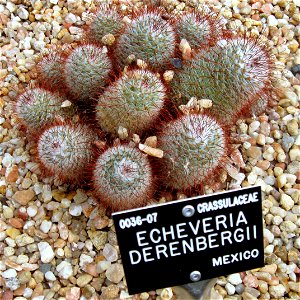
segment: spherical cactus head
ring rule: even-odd
[[[197,52],[191,60],[186,62],[182,69],[176,73],[171,83],[172,87],[173,98],[177,105],[186,104],[191,97],[195,97],[199,99],[205,98],[213,101],[212,113],[218,117],[224,122],[228,123],[233,122],[237,119],[243,110],[248,107],[260,94],[264,94],[266,89],[270,89],[271,74],[273,66],[271,56],[264,44],[255,38],[237,35],[229,38],[218,41],[216,45],[203,51]]]
[[[159,116],[164,104],[166,93],[166,89],[161,80],[157,77],[155,73],[145,70],[132,70],[125,73],[115,82],[107,88],[105,92],[99,97],[96,108],[96,112],[98,122],[102,130],[116,135],[119,127],[123,127],[127,129],[129,133],[135,133],[140,134],[151,127]]]
[[[37,65],[37,79],[40,84],[44,87],[50,90],[54,90],[64,91],[64,75],[63,77],[64,69],[65,55],[64,51],[56,49],[57,50],[52,50],[47,54],[41,57]]]
[[[121,69],[128,64],[128,59],[129,55],[134,55],[136,59],[140,59],[146,63],[152,68],[158,70],[162,69],[169,63],[171,58],[174,56],[175,48],[176,36],[172,26],[167,21],[163,19],[161,10],[157,9],[142,10],[134,15],[133,16],[131,22],[127,24],[123,32],[120,36],[117,42],[114,55]]]
[[[42,88],[33,88],[27,90],[23,93],[19,95],[16,104],[16,111],[24,126],[30,131],[41,131],[47,126],[54,122],[57,118],[66,120],[72,118],[76,113],[76,109],[74,105],[69,101],[63,97],[56,93],[51,92]]]
[[[139,150],[128,145],[120,145],[109,148],[97,158],[93,172],[93,183],[95,195],[99,198],[100,203],[113,209],[114,210],[120,210],[133,208],[144,205],[151,197],[154,191],[152,169],[148,157],[141,153]]]
[[[86,35],[88,40],[93,43],[101,45],[107,43],[103,43],[103,37],[110,35],[117,37],[120,33],[124,25],[124,24],[120,15],[116,9],[107,5],[101,5],[94,14],[93,19],[89,27]]]
[[[42,169],[46,175],[54,175],[56,176],[65,182],[78,183],[83,179],[84,172],[87,166],[92,162],[94,155],[94,141],[96,140],[96,136],[90,128],[84,125],[76,124],[78,125],[61,124],[59,125],[55,125],[48,128],[39,136],[37,144],[37,158],[40,163]]]
[[[169,187],[174,189],[187,191],[204,183],[206,179],[214,173],[223,163],[227,153],[227,141],[224,130],[213,117],[202,114],[191,114],[181,116],[176,120],[166,124],[158,136],[158,148],[164,151],[164,155],[161,161],[161,173],[164,179],[164,183]]]
[[[75,99],[87,101],[94,98],[104,87],[112,69],[112,65],[107,53],[106,47],[100,47],[89,44],[85,44],[77,47],[71,51],[66,60],[65,65],[64,73],[66,85],[69,91],[71,96]]]
[[[221,27],[220,23],[215,15],[211,12],[201,12],[196,10],[191,12],[185,12],[181,15],[177,17],[173,20],[175,30],[178,36],[179,41],[183,39],[187,40],[190,46],[193,48],[205,47],[214,45],[218,39],[218,35],[221,31]]]

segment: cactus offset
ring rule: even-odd
[[[184,65],[183,69],[176,73],[172,82],[172,90],[176,104],[185,104],[192,97],[203,98],[207,98],[213,101],[212,113],[227,123],[234,122],[240,114],[250,106],[260,94],[264,94],[271,86],[270,80],[272,67],[272,60],[269,53],[264,45],[257,39],[238,36],[220,40],[215,46],[202,51],[197,52],[193,58]]]
[[[93,45],[83,45],[75,48],[66,59],[64,73],[66,85],[70,93],[73,98],[87,101],[93,99],[101,90],[105,85],[112,68],[111,60],[109,58],[105,47],[100,47]]]
[[[171,188],[182,190],[187,190],[199,185],[219,167],[221,166],[227,153],[227,144],[225,132],[215,119],[208,115],[194,114],[180,116],[177,120],[166,124],[158,136],[158,148],[164,151],[164,156],[161,161],[161,172],[164,177],[164,183]]]
[[[160,79],[152,72],[144,70],[135,70],[124,73],[121,78],[108,87],[103,94],[99,97],[96,109],[98,122],[102,130],[116,135],[120,125],[125,128],[131,133],[141,133],[152,125],[158,117],[163,106],[166,95],[166,90]]]
[[[179,39],[179,40],[184,39],[188,41],[191,47],[198,48],[204,46],[211,46],[215,44],[219,33],[220,35],[220,23],[217,19],[216,16],[211,13],[207,13],[195,11],[191,12],[186,12],[174,19],[174,26]]]
[[[103,44],[103,37],[110,34],[116,37],[118,36],[124,24],[117,10],[111,8],[107,5],[101,5],[97,10],[93,17],[93,19],[90,25],[86,34],[87,37],[90,42],[98,44]]]
[[[150,199],[154,191],[153,186],[153,179],[152,170],[148,158],[137,149],[126,145],[122,145],[118,146],[115,146],[108,149],[98,157],[93,170],[93,180],[94,192],[99,198],[102,204],[116,210],[126,209],[143,205]]]
[[[41,58],[37,66],[37,72],[38,74],[37,79],[40,83],[40,84],[48,89],[52,90],[56,90],[63,91],[64,89],[64,70],[65,54],[63,50],[59,51],[57,50],[51,50],[48,54]]]
[[[49,125],[53,122],[58,118],[67,119],[71,119],[75,115],[76,109],[72,104],[65,106],[62,104],[67,100],[56,93],[51,92],[41,88],[34,88],[27,90],[19,96],[16,105],[16,111],[23,122],[26,128],[30,131],[38,131],[42,130],[45,126]]]
[[[92,160],[94,156],[94,148],[93,144],[96,139],[96,136],[90,128],[84,125],[74,125],[63,124],[52,126],[46,129],[40,136],[37,143],[37,158],[46,174],[58,176],[60,179],[66,182],[79,182],[83,177],[84,171],[88,165]]]
[[[144,10],[133,16],[131,23],[127,24],[123,32],[118,39],[115,50],[114,56],[121,68],[128,64],[128,55],[134,55],[136,59],[140,59],[147,63],[151,68],[161,70],[169,63],[170,59],[174,56],[176,36],[172,26],[162,18],[162,12],[156,8],[155,10]]]

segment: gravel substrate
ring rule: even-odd
[[[81,189],[70,190],[67,186],[47,178],[42,180],[36,165],[31,158],[33,154],[24,134],[18,131],[19,125],[13,111],[15,97],[18,90],[30,82],[35,59],[48,48],[55,44],[74,43],[80,39],[82,31],[81,27],[88,19],[88,11],[103,1],[81,0],[0,0],[0,62],[0,267],[0,298],[5,300],[14,299],[19,300],[32,299],[36,300],[117,299],[177,299],[176,293],[170,288],[129,296],[126,290],[126,285],[113,223],[88,192]],[[222,181],[215,186],[206,189],[206,193],[224,189],[230,189],[255,185],[261,185],[263,192],[265,267],[219,278],[213,290],[211,299],[246,299],[300,299],[300,191],[300,137],[299,133],[300,59],[300,0],[252,0],[248,1],[228,0],[217,1],[175,0],[162,0],[163,5],[169,10],[181,10],[199,3],[209,3],[215,11],[223,15],[228,27],[234,30],[238,28],[264,35],[269,41],[276,59],[275,84],[280,90],[280,97],[265,114],[237,122],[232,131],[235,149],[232,155],[232,166],[222,174]],[[125,10],[127,1],[120,0]],[[165,202],[167,197],[161,197],[160,202]],[[138,5],[143,4],[138,1],[131,1]]]

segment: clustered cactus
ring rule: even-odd
[[[181,116],[177,120],[167,123],[158,137],[158,147],[163,150],[165,154],[162,162],[161,171],[165,178],[165,184],[171,187],[175,186],[181,190],[186,190],[192,187],[200,184],[209,176],[222,164],[227,153],[227,143],[224,131],[213,117],[203,114],[190,114]]]
[[[153,174],[150,162],[147,156],[143,155],[139,150],[128,145],[118,145],[110,148],[100,155],[96,161],[93,173],[93,180],[95,192],[102,201],[104,203],[116,210],[121,209],[126,209],[139,206],[146,202],[153,193]]]
[[[162,81],[154,73],[147,70],[133,70],[123,74],[121,78],[116,81],[107,88],[103,94],[101,94],[98,100],[96,110],[97,120],[102,130],[116,135],[120,126],[126,128],[129,132],[139,134],[150,127],[156,120],[158,118],[163,107],[166,94],[166,90]]]
[[[212,114],[216,116],[226,123],[232,123],[253,105],[259,95],[264,95],[271,85],[270,81],[271,75],[271,59],[267,51],[265,46],[257,42],[253,37],[234,36],[218,40],[214,46],[204,50],[200,49],[194,55],[175,76],[171,83],[172,94],[177,104],[184,104],[192,97],[211,99],[214,104],[211,110]]]
[[[83,172],[86,166],[87,165],[92,162],[94,154],[93,148],[93,144],[95,140],[95,134],[86,125],[76,124],[77,125],[69,124],[61,124],[59,125],[51,125],[49,128],[45,129],[38,139],[36,146],[38,159],[43,168],[48,175],[54,175],[63,180],[63,181],[78,182],[83,179]]]
[[[159,7],[146,7],[125,12],[113,6],[103,5],[95,12],[85,32],[84,42],[59,48],[41,58],[37,64],[37,79],[36,86],[20,94],[16,103],[16,112],[36,146],[36,155],[44,174],[57,176],[64,182],[77,183],[86,178],[91,178],[94,194],[103,205],[115,210],[125,209],[143,205],[150,201],[157,190],[162,188],[189,193],[202,186],[226,163],[226,158],[230,152],[230,136],[227,129],[240,117],[249,117],[253,113],[261,113],[266,109],[274,91],[272,84],[273,59],[268,48],[261,38],[239,33],[234,34],[224,28],[219,18],[211,12],[188,11],[174,16]],[[211,99],[212,107],[197,107],[204,99]],[[92,112],[87,117],[86,110]]]

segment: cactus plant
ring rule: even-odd
[[[30,131],[40,131],[46,126],[54,122],[56,118],[71,119],[75,115],[76,111],[75,106],[70,103],[68,105],[64,105],[64,103],[67,100],[56,93],[53,93],[42,88],[35,88],[31,89],[28,89],[19,96],[16,103],[16,111],[21,119],[25,127]]]
[[[104,93],[99,98],[96,108],[98,121],[102,130],[116,135],[116,134],[120,125],[125,128],[131,133],[137,133],[139,134],[150,127],[156,120],[164,104],[164,100],[166,96],[166,90],[160,79],[152,72],[145,70],[133,70],[125,73],[115,82],[106,89]]]
[[[207,13],[196,11],[190,12],[185,12],[173,20],[174,27],[178,36],[179,40],[184,39],[188,41],[191,47],[195,48],[211,46],[215,44],[217,40],[218,36],[220,32],[220,23],[215,15],[211,13]]]
[[[86,35],[89,41],[100,45],[103,44],[103,37],[109,34],[113,35],[114,37],[118,36],[122,29],[124,25],[121,17],[116,9],[111,8],[107,5],[101,5],[97,10],[97,12],[93,15],[93,19],[86,33]]]
[[[164,68],[169,62],[174,55],[176,38],[175,33],[171,25],[167,21],[163,19],[161,10],[157,9],[149,10],[142,10],[134,15],[133,16],[131,22],[125,27],[116,44],[114,56],[121,68],[128,64],[128,55],[134,55],[138,59],[140,59],[147,63],[151,68],[159,70]]]
[[[227,123],[234,122],[244,109],[251,105],[260,94],[264,94],[270,87],[271,72],[273,68],[272,63],[272,59],[265,45],[261,43],[259,39],[251,37],[234,36],[229,38],[218,41],[215,46],[202,51],[197,52],[191,60],[186,62],[182,70],[176,73],[171,83],[172,87],[173,99],[178,104],[185,104],[192,97],[203,98],[207,98],[213,101],[212,113],[217,116],[223,121]]]
[[[195,114],[183,115],[174,121],[167,123],[158,136],[158,147],[165,152],[161,162],[161,172],[164,177],[164,183],[171,188],[182,190],[188,190],[199,185],[219,167],[221,166],[227,153],[227,145],[226,134],[224,130],[213,117],[207,115]]]
[[[37,79],[41,85],[51,90],[57,90],[64,91],[64,78],[63,74],[64,70],[65,52],[65,49],[60,51],[57,48],[56,50],[52,50],[45,56],[41,57],[37,65],[37,75],[38,73]]]
[[[89,44],[79,46],[72,50],[68,57],[66,59],[64,73],[66,85],[74,99],[88,101],[97,95],[105,85],[112,68],[112,64],[107,54],[107,49],[104,47],[100,47]]]
[[[94,156],[94,148],[93,144],[96,139],[96,135],[91,129],[84,125],[58,124],[60,125],[53,125],[43,131],[39,137],[37,143],[37,158],[42,168],[41,169],[45,171],[45,174],[54,175],[66,182],[79,182],[83,178],[84,170],[91,162]]]
[[[153,179],[152,170],[148,159],[146,155],[142,154],[139,150],[128,145],[120,145],[109,148],[99,156],[95,164],[93,172],[93,182],[94,192],[100,200],[102,204],[111,208],[114,210],[120,210],[140,206],[150,199],[153,193]]]

